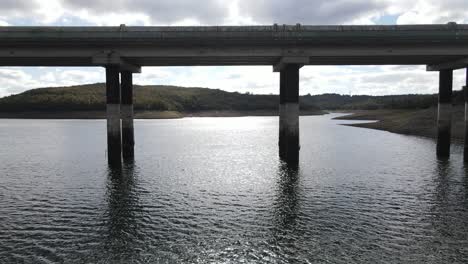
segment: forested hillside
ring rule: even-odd
[[[390,109],[425,109],[433,106],[437,106],[438,98],[438,94],[419,94],[397,95],[379,96],[357,95],[352,96],[335,94],[321,94],[323,95],[305,96],[302,101],[315,105],[321,109],[350,110],[354,110],[358,109],[363,110]],[[453,104],[464,104],[464,100],[462,91],[453,91]]]
[[[203,111],[235,111],[278,110],[279,95],[256,95],[248,93],[227,92],[219,89],[195,88],[190,88],[171,86],[141,86],[135,85],[134,92],[134,106],[136,111],[173,111],[191,113]],[[40,112],[69,111],[105,111],[105,83],[94,84],[66,87],[33,89],[20,94],[0,98],[0,112],[29,112],[33,111]],[[333,94],[324,94],[322,95],[306,95],[300,97],[300,106],[302,110],[312,111],[321,109],[328,110],[348,110],[363,109],[367,110],[378,109],[424,109],[437,105],[437,94],[425,95],[401,95],[377,96],[357,95],[353,96]],[[454,104],[463,104],[463,95],[461,91],[453,91]]]
[[[196,88],[189,88],[170,86],[138,86],[136,85],[134,89],[134,104],[135,110],[147,110],[170,111],[191,112],[217,110],[230,110],[241,111],[264,110],[278,110],[279,99],[277,95],[257,95],[226,92],[218,89]],[[45,88],[30,90],[20,94],[6,97],[0,99],[0,111],[10,112],[23,111],[93,111],[105,109],[105,84],[91,84],[79,86],[55,88]],[[306,110],[314,110],[318,108],[308,102],[302,102],[301,109]]]

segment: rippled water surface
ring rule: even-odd
[[[434,140],[338,125],[351,122],[331,120],[332,115],[315,117],[301,117],[301,158],[298,172],[289,170],[278,161],[278,117],[198,118],[167,120],[135,121],[136,155],[134,164],[126,164],[122,171],[107,168],[105,121],[61,120],[0,120],[0,263],[130,263],[134,262],[165,263],[320,263],[468,263],[468,174],[462,162],[462,147],[453,146],[451,159],[446,162],[436,160]]]

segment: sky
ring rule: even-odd
[[[468,23],[468,0],[287,0],[140,0],[1,0],[0,9],[0,26],[118,26],[123,23],[129,26],[237,25],[260,25],[285,24],[322,25],[371,24],[422,24],[455,22],[460,23]],[[320,94],[324,93],[380,95],[418,93],[438,93],[438,72],[425,72],[425,66],[396,66],[306,66],[301,69],[300,94]],[[271,66],[205,67],[144,67],[141,74],[135,74],[133,83],[143,85],[170,85],[215,88],[228,91],[247,92],[258,94],[279,94],[279,73],[273,73]],[[0,97],[18,93],[34,88],[64,86],[101,82],[105,81],[105,70],[100,67],[81,68],[77,67],[0,67]],[[456,70],[454,74],[454,89],[460,90],[465,80],[465,70]]]

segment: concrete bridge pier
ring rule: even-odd
[[[120,107],[120,75],[119,77],[120,70],[118,65],[105,65],[106,71],[106,99],[107,105],[106,109],[107,119],[107,142],[108,162],[111,167],[120,166],[122,161],[121,132]]]
[[[131,71],[121,71],[121,108],[122,130],[122,154],[124,161],[128,160],[132,160],[134,157],[134,126],[133,95],[133,76]]]
[[[468,67],[466,70],[466,82],[464,87],[463,88],[464,95],[465,109],[465,115],[464,142],[464,161],[467,162],[468,162]]]
[[[437,157],[442,158],[448,158],[450,154],[451,134],[452,105],[452,93],[453,73],[453,69],[445,69],[439,71],[439,91],[438,114],[438,118],[437,153]]]
[[[292,165],[298,164],[299,160],[300,141],[299,140],[299,70],[302,65],[296,64],[285,64],[280,70],[280,94],[279,117],[279,156],[282,161]]]

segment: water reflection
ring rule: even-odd
[[[457,164],[450,160],[438,160],[436,167],[436,177],[434,180],[435,185],[433,203],[430,213],[433,234],[431,235],[432,239],[429,243],[431,247],[442,247],[445,249],[439,253],[439,259],[450,255],[457,256],[457,249],[445,246],[454,243],[466,244],[467,238],[466,230],[467,220],[459,216],[466,213],[467,208],[466,197],[467,192],[466,185],[467,167],[460,168],[466,172],[456,172],[457,168]],[[463,260],[454,258],[449,262],[457,262]]]
[[[454,205],[459,205],[466,200],[467,190],[466,188],[468,168],[464,165],[463,168],[459,168],[457,163],[450,160],[438,160],[436,167],[436,176],[434,180],[435,186],[434,194],[435,196],[434,200],[439,210],[452,211]]]
[[[276,139],[277,118],[218,119],[226,125],[236,120],[258,123],[255,129],[236,130],[199,119],[140,122],[141,150],[138,155],[137,166],[125,165],[105,171],[102,166],[106,163],[102,149],[104,136],[97,137],[87,132],[96,130],[105,135],[103,122],[76,121],[63,123],[55,121],[21,121],[21,126],[2,127],[0,155],[0,258],[4,263],[43,262],[97,263],[218,263],[222,262],[281,263],[465,263],[468,258],[468,209],[467,194],[468,168],[463,167],[461,148],[454,148],[450,162],[436,163],[433,141],[378,131],[336,125],[324,117],[303,117],[301,130],[308,134],[302,141],[300,169],[289,162],[278,165]],[[68,127],[68,136],[54,131],[53,127]],[[40,133],[30,123],[48,129]],[[86,133],[90,135],[80,140],[72,141]],[[252,151],[252,146],[263,146]]]
[[[276,246],[274,250],[276,254],[284,256],[289,261],[293,261],[295,257],[280,251],[280,248],[286,247],[292,249],[296,248],[295,235],[298,231],[297,227],[298,225],[297,220],[300,209],[299,206],[299,168],[296,166],[291,167],[285,163],[281,163],[278,169],[277,178],[276,196],[274,204],[273,213],[274,228],[272,235],[274,241],[272,241]]]
[[[463,169],[463,180],[464,194],[465,192],[464,198],[464,202],[465,208],[467,208],[468,210],[468,165],[465,161]]]
[[[113,166],[108,168],[108,175],[107,194],[108,208],[107,212],[108,218],[107,227],[106,250],[114,261],[119,261],[136,259],[138,252],[134,250],[139,240],[138,236],[140,232],[138,221],[138,211],[140,207],[138,196],[138,191],[135,190],[136,175],[134,162],[127,162],[123,167]]]
[[[451,188],[456,188],[456,186],[450,186],[450,175],[451,171],[450,164],[449,160],[442,160],[438,159],[436,167],[436,172],[434,195],[434,203],[431,210],[438,217],[432,219],[432,223],[437,234],[436,239],[438,242],[443,241],[448,234],[449,233],[445,233],[451,229],[450,224],[450,217],[449,215],[451,210],[450,201],[450,196]],[[445,231],[440,233],[441,227],[444,227]]]
[[[448,201],[449,184],[450,164],[449,160],[447,160],[439,159],[436,164],[436,172],[437,177],[436,182],[437,184],[435,192],[436,196],[436,200],[440,203],[444,204]]]
[[[275,221],[277,224],[277,230],[287,230],[294,225],[295,221],[297,217],[298,203],[298,168],[296,167],[291,168],[285,164],[281,164],[278,169],[278,173],[277,192],[275,204]]]

